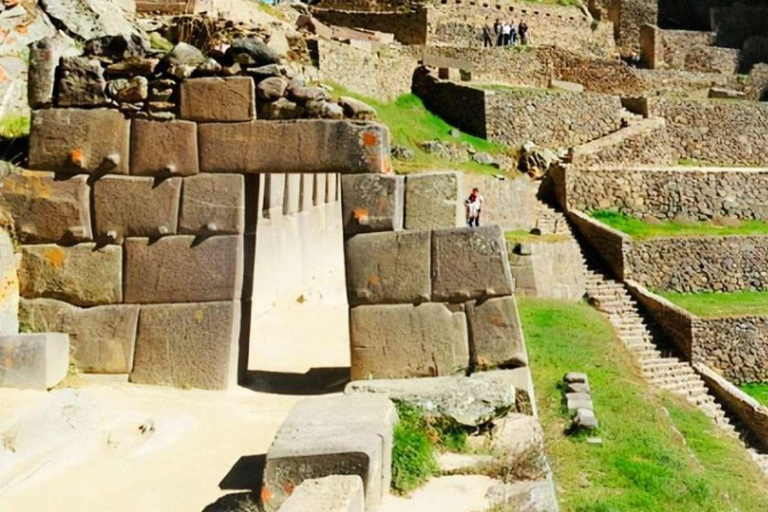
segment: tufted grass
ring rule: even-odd
[[[740,386],[740,389],[749,395],[754,398],[763,405],[768,406],[768,383],[748,383]]]
[[[519,307],[529,353],[542,425],[545,430],[546,449],[553,468],[562,512],[679,512],[768,511],[768,483],[737,441],[726,436],[700,412],[677,397],[652,390],[638,374],[630,355],[615,337],[611,326],[601,314],[582,303],[526,298],[519,298]],[[564,433],[569,421],[563,411],[560,381],[567,371],[584,371],[589,375],[602,444],[589,444],[585,436],[568,437]]]
[[[27,136],[29,134],[30,126],[30,115],[14,114],[8,114],[0,118],[0,138],[11,139]]]
[[[730,316],[761,315],[768,314],[768,291],[745,291],[719,293],[709,292],[693,293],[655,292],[695,315],[705,318],[712,318]]]
[[[727,224],[718,224],[711,221],[698,221],[686,222],[666,220],[650,222],[612,211],[604,210],[596,210],[588,213],[597,220],[634,238],[643,239],[661,237],[707,236],[748,235],[768,235],[768,222],[753,220],[746,221],[729,220]]]

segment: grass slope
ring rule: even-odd
[[[589,213],[592,217],[619,231],[623,232],[632,237],[637,239],[660,237],[701,236],[750,235],[761,235],[768,234],[768,222],[760,221],[745,221],[735,222],[728,225],[718,225],[711,222],[685,222],[667,221],[649,222],[612,211],[598,210]]]
[[[740,386],[740,389],[757,400],[757,401],[766,406],[768,406],[768,383],[751,383]]]
[[[691,293],[657,292],[658,294],[694,314],[704,318],[711,318],[729,316],[758,315],[768,314],[768,291],[740,291],[725,293]]]
[[[700,412],[676,397],[653,392],[638,374],[628,353],[615,338],[611,327],[601,314],[582,303],[522,298],[520,302],[520,312],[527,341],[542,423],[546,433],[547,450],[553,467],[563,512],[669,512],[768,511],[765,479],[737,442],[725,436]],[[584,371],[589,374],[596,411],[601,427],[598,435],[604,440],[601,445],[589,445],[583,436],[567,437],[563,433],[569,422],[563,408],[559,382],[567,371]]]

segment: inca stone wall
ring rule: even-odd
[[[470,86],[439,79],[423,67],[416,70],[413,77],[413,92],[423,100],[428,109],[440,116],[452,125],[479,137],[487,137],[486,104],[486,91]]]
[[[584,266],[578,242],[567,239],[560,241],[556,240],[541,242],[525,242],[514,244],[507,241],[507,247],[510,260],[510,267],[515,283],[516,293],[522,295],[565,300],[578,301],[583,298],[585,291],[585,276],[583,270]]]
[[[395,40],[402,44],[411,45],[426,45],[428,37],[427,32],[428,17],[427,8],[419,6],[405,11],[382,11],[342,10],[319,8],[313,8],[312,13],[314,17],[327,24],[353,28],[358,28],[394,34]]]
[[[583,169],[598,166],[627,166],[647,164],[652,165],[661,165],[674,163],[671,149],[666,140],[666,124],[663,118],[649,118],[635,121],[630,125],[606,136],[576,147],[572,148],[570,158],[574,168]],[[586,208],[576,206],[580,209],[590,210],[595,208]]]
[[[646,62],[652,61],[652,68],[663,66],[670,68],[709,73],[735,74],[739,71],[739,50],[714,46],[716,42],[716,33],[680,30],[665,30],[650,26],[641,30],[641,47],[646,50],[643,57]],[[657,40],[655,44],[647,39]]]
[[[611,9],[615,9],[616,25],[616,38],[621,56],[630,56],[633,54],[639,54],[640,47],[639,43],[640,35],[640,27],[646,24],[651,24],[656,25],[658,21],[658,0],[616,0]]]

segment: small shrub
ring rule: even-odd
[[[1,118],[0,119],[0,138],[13,139],[29,135],[30,123],[30,115],[14,114],[8,114]]]
[[[394,430],[392,458],[392,489],[401,494],[407,493],[419,486],[438,470],[434,454],[434,445],[429,433],[429,425],[420,409],[406,402],[396,402],[400,419]]]

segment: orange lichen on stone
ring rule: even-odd
[[[375,133],[371,132],[364,132],[362,136],[363,144],[368,147],[376,145],[378,141],[378,139]]]
[[[83,150],[78,148],[71,150],[69,155],[71,163],[78,165],[82,165],[84,156]]]
[[[364,218],[367,218],[369,214],[368,209],[364,208],[356,208],[353,213],[353,215],[356,220],[360,220]]]
[[[271,493],[269,490],[265,485],[264,487],[262,487],[260,495],[262,503],[266,503],[270,501],[272,496],[271,497]]]
[[[55,247],[47,250],[43,252],[44,257],[49,264],[57,268],[61,268],[63,266],[66,256],[65,251],[59,247]]]
[[[488,318],[489,323],[493,325],[498,327],[503,326],[505,322],[504,321],[503,317],[500,315],[494,315]]]
[[[284,492],[289,495],[292,494],[295,488],[295,484],[291,482],[286,482],[283,488]]]
[[[379,284],[380,282],[380,280],[378,276],[374,274],[369,276],[368,281],[370,286],[375,286]]]

